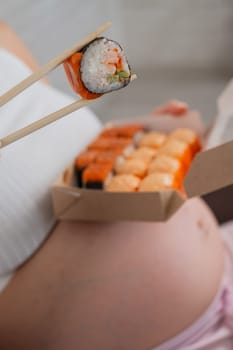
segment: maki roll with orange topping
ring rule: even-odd
[[[192,158],[192,152],[191,148],[188,144],[184,142],[171,137],[170,137],[166,143],[160,148],[158,155],[166,155],[177,159],[181,161],[184,167],[185,171],[187,170],[191,163]]]
[[[102,164],[107,163],[112,164],[112,167],[116,166],[115,165],[116,160],[119,155],[120,157],[121,151],[121,150],[112,151],[100,152],[97,156],[95,160],[96,163]]]
[[[140,183],[140,179],[137,177],[133,175],[127,174],[123,174],[121,175],[117,175],[113,176],[107,184],[105,188],[106,191],[113,192],[133,192],[137,191],[138,188]]]
[[[78,155],[75,160],[75,172],[78,186],[82,187],[82,174],[85,168],[90,164],[95,161],[99,152],[94,150],[92,151],[85,151]]]
[[[113,170],[112,164],[108,163],[92,163],[84,170],[82,179],[83,185],[85,188],[92,189],[104,189],[105,185],[105,184],[111,175],[112,173],[112,168]]]
[[[91,150],[107,151],[112,150],[117,151],[121,150],[123,153],[123,151],[128,149],[132,149],[133,145],[132,144],[132,139],[130,138],[107,137],[106,137],[100,137],[98,138],[88,146],[88,149]]]
[[[153,160],[157,155],[159,151],[153,148],[145,147],[141,147],[132,151],[127,157],[129,159],[141,159],[147,162],[149,162]]]
[[[165,143],[167,139],[167,135],[164,134],[159,132],[148,132],[150,133],[146,133],[139,139],[138,144],[139,147],[149,147],[158,149],[159,148]]]
[[[145,129],[144,125],[136,124],[129,125],[125,125],[120,127],[119,128],[118,136],[121,137],[133,137],[137,134],[143,132]]]
[[[161,172],[172,174],[174,175],[177,181],[181,184],[184,177],[184,168],[180,160],[164,155],[160,155],[154,160],[150,163],[148,170],[148,174],[154,173]]]
[[[173,174],[158,172],[159,173],[154,173],[150,174],[143,179],[140,184],[139,189],[140,192],[151,192],[164,190],[169,189],[178,189],[179,185],[176,180],[174,175]]]
[[[170,137],[177,139],[186,143],[190,146],[192,150],[193,156],[201,149],[200,141],[198,136],[193,130],[186,128],[181,128],[177,129],[170,134]]]
[[[103,37],[99,37],[84,47],[81,51],[74,54],[64,61],[64,68],[70,83],[74,91],[84,98],[87,99],[94,99],[99,97],[103,94],[123,88],[129,84],[131,77],[131,71],[125,55],[120,45],[114,41]]]
[[[128,159],[130,160],[124,159],[119,159],[115,168],[116,173],[119,174],[129,174],[137,176],[140,178],[142,178],[146,175],[148,166],[148,163],[141,159]]]
[[[113,127],[108,127],[103,130],[100,135],[100,137],[118,137],[118,127],[116,126],[111,126]]]
[[[101,136],[105,136],[110,137],[114,136],[115,137],[123,137],[132,138],[138,133],[144,131],[145,127],[139,124],[128,124],[130,125],[116,126],[110,127],[105,129],[101,134]]]

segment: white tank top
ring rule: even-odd
[[[100,123],[92,112],[86,107],[60,120],[0,150],[0,290],[4,287],[15,269],[19,266],[40,246],[55,222],[52,210],[50,188],[52,183],[60,173],[100,130]],[[0,109],[0,138],[74,101],[73,99],[58,91],[39,82],[35,84]],[[30,74],[29,70],[24,64],[4,50],[0,49],[0,95]]]

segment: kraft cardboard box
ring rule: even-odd
[[[198,153],[194,159],[184,181],[184,187],[187,197],[185,198],[178,192],[174,190],[167,190],[159,192],[112,193],[99,190],[82,189],[74,186],[73,166],[66,170],[55,183],[52,188],[52,192],[54,212],[56,217],[62,220],[110,221],[127,220],[150,221],[165,221],[169,218],[181,207],[184,202],[190,198],[210,193],[233,184],[233,141],[225,142],[226,127],[229,139],[229,134],[233,136],[233,83],[231,82],[225,90],[218,100],[218,116],[211,128],[205,128],[197,111],[189,112],[186,116],[177,118],[170,116],[162,116],[160,117],[151,115],[124,120],[124,123],[141,123],[151,130],[156,130],[164,132],[170,132],[176,128],[181,127],[187,127],[192,129],[198,133],[203,145],[203,151]],[[123,124],[123,120],[112,122],[115,124]],[[228,131],[231,124],[232,128],[232,133]]]

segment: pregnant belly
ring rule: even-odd
[[[149,349],[180,332],[202,314],[211,302],[218,288],[223,270],[223,249],[218,227],[211,213],[201,200],[193,199],[188,202],[166,223],[84,223],[72,223],[64,222],[59,224],[48,240],[35,256],[21,269],[0,299],[0,347],[8,345],[11,350],[17,340],[17,348],[41,349],[41,344],[47,344],[47,349],[93,349],[97,350],[130,349],[138,350]],[[19,337],[7,338],[7,327]]]

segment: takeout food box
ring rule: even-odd
[[[183,185],[186,193],[186,197],[174,190],[167,190],[159,192],[136,192],[132,193],[124,192],[107,192],[100,190],[96,190],[79,188],[74,186],[74,169],[73,165],[66,169],[53,186],[52,189],[52,196],[55,216],[62,220],[108,221],[127,220],[150,221],[165,221],[173,215],[182,205],[187,199],[209,193],[232,184],[233,184],[233,141],[225,143],[219,146],[208,149],[208,139],[213,145],[213,134],[216,134],[214,125],[211,129],[205,128],[198,113],[194,111],[183,117],[163,116],[160,117],[152,115],[125,120],[114,121],[114,125],[121,124],[140,123],[150,129],[167,133],[179,127],[186,127],[192,129],[197,132],[202,143],[203,150],[196,155],[185,177]],[[216,139],[216,135],[214,135],[214,142],[219,143]]]

